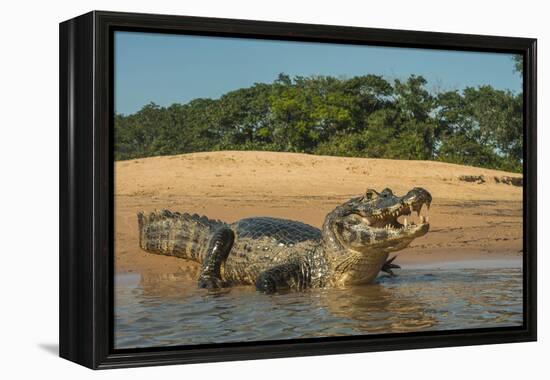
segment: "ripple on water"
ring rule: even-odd
[[[115,288],[115,347],[128,348],[304,338],[420,331],[512,326],[522,325],[522,269],[511,268],[473,269],[418,269],[402,270],[398,277],[382,277],[373,285],[343,289],[317,289],[304,292],[270,295],[260,294],[251,287],[237,287],[216,292],[196,288],[195,283],[175,275],[136,279],[118,279]]]

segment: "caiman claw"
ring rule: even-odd
[[[393,263],[397,256],[393,256],[393,257],[389,259],[386,261],[381,269],[381,271],[382,271],[388,274],[393,277],[394,276],[396,276],[392,269],[398,269],[402,268],[398,265]]]

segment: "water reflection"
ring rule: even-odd
[[[382,277],[377,283],[370,286],[269,295],[257,293],[252,287],[237,287],[214,292],[196,288],[196,281],[186,273],[159,275],[118,275],[115,289],[115,344],[117,348],[125,348],[301,338],[312,337],[473,328],[520,325],[522,321],[522,273],[520,268],[472,269],[438,269],[403,270],[396,278]]]
[[[327,308],[331,314],[343,318],[350,319],[349,325],[365,333],[403,332],[423,330],[436,325],[437,321],[429,304],[409,294],[404,294],[397,289],[379,284],[369,286],[335,290],[324,292],[320,306]]]

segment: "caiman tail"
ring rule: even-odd
[[[213,220],[206,217],[193,214],[173,212],[165,210],[151,212],[147,215],[142,212],[138,212],[139,238],[139,243],[141,248],[146,251],[152,253],[182,258],[201,262],[204,256],[214,230],[226,224],[218,220]]]

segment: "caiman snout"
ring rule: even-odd
[[[411,206],[412,211],[420,211],[421,206],[426,204],[429,209],[432,201],[432,197],[430,193],[426,190],[420,187],[416,187],[411,190],[405,195],[401,198],[403,203]]]
[[[427,222],[427,214],[421,217],[420,213],[424,205],[426,205],[426,214],[432,201],[432,195],[426,190],[416,186],[403,196],[395,196],[391,189],[387,188],[379,192],[372,189],[367,190],[366,194],[360,198],[358,203],[355,205],[357,214],[364,218],[364,222],[372,228],[379,228],[384,227],[399,228],[406,227],[411,219],[403,218],[398,221],[398,218],[416,213],[420,220],[421,224]]]
[[[402,197],[401,198],[402,206],[399,213],[399,216],[403,216],[414,215],[414,212],[420,218],[419,223],[422,224],[428,224],[429,220],[428,213],[432,200],[431,194],[426,190],[419,187],[415,187]],[[398,220],[406,226],[411,222],[405,217]],[[426,211],[422,212],[424,204],[426,207]]]

